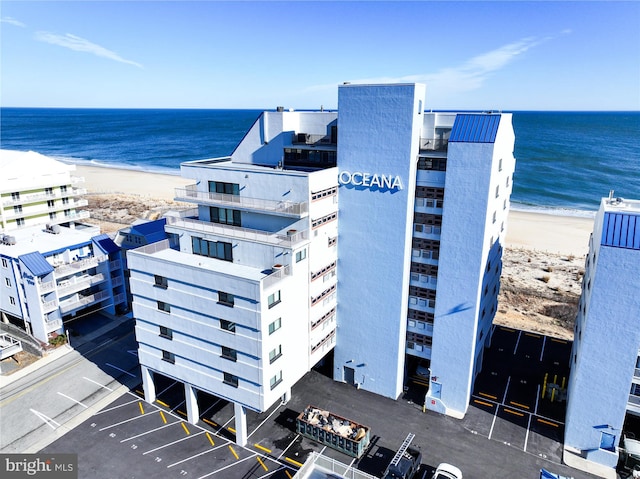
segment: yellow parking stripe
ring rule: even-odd
[[[527,409],[529,409],[529,406],[519,403],[511,401],[510,400],[510,404],[512,404],[512,405]]]
[[[239,456],[238,455],[231,445],[228,446],[230,450],[236,459],[237,461],[239,458]]]
[[[181,424],[187,435],[190,435],[190,432],[187,427],[185,423],[183,421]]]
[[[142,402],[139,402],[139,408],[142,415],[144,415],[144,411],[143,407]]]
[[[551,341],[563,344],[567,344],[567,341],[563,340],[555,339],[556,338],[551,338]]]
[[[298,467],[302,467],[303,464],[290,458],[285,456],[284,460],[285,459],[288,462]]]
[[[137,389],[136,388],[135,392],[140,395],[143,396],[144,396],[144,393],[141,391]]]
[[[519,416],[524,416],[524,414],[510,409],[504,408],[504,411],[511,414]]]
[[[187,414],[184,412],[180,410],[175,411],[179,414],[180,414],[185,417],[187,417]]]
[[[165,407],[169,407],[170,406],[166,403],[160,400],[156,400],[157,403]]]
[[[230,427],[227,428],[230,432],[235,433],[236,433],[236,430],[234,428]]]
[[[286,476],[287,474],[288,479],[292,479],[292,477],[290,473],[286,470],[285,471]]]
[[[493,404],[483,401],[475,399],[474,398],[474,402],[485,406],[492,407],[493,407]]]
[[[163,412],[164,411],[159,411],[164,424],[168,423],[167,422],[167,420]]]
[[[205,418],[202,419],[202,420],[210,425],[214,427],[217,427],[218,425],[216,423]]]
[[[208,439],[211,445],[211,446],[215,446],[214,442],[212,438],[209,433],[210,432],[206,432],[206,436]]]
[[[478,393],[478,394],[485,397],[495,400],[497,400],[497,397],[492,395],[481,392]]]
[[[559,427],[559,425],[557,424],[543,419],[537,418],[537,421],[554,427]]]
[[[267,453],[271,453],[272,452],[271,450],[266,448],[266,447],[261,446],[261,445],[256,443],[255,445],[253,446]]]
[[[537,338],[540,338],[540,336],[535,334],[529,333],[525,333],[526,336]]]
[[[268,471],[268,469],[264,463],[261,459],[260,457],[256,456],[256,458],[257,460],[265,471]]]
[[[515,332],[515,330],[508,328],[504,327],[500,327],[501,330],[508,332]]]

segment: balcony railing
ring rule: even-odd
[[[640,368],[635,368],[634,373],[634,377],[639,378],[640,378]]]
[[[122,265],[120,260],[111,260],[109,264],[110,270],[113,271],[119,269],[121,269]]]
[[[308,230],[300,231],[290,234],[280,234],[265,231],[208,222],[195,219],[170,217],[166,217],[168,225],[203,233],[207,233],[235,238],[238,239],[282,246],[290,246],[295,244],[308,238]]]
[[[36,202],[72,196],[84,195],[88,191],[84,188],[69,188],[65,191],[61,191],[57,186],[55,191],[50,192],[26,193],[21,193],[18,198],[8,197],[1,203],[5,206],[9,206],[19,204],[28,204]]]
[[[257,211],[262,211],[284,215],[302,217],[308,215],[308,202],[302,202],[280,201],[275,200],[261,199],[228,194],[197,191],[196,185],[190,185],[184,188],[175,188],[175,200],[192,203],[221,205],[234,208],[240,208]]]
[[[55,300],[49,301],[43,301],[42,304],[42,311],[45,313],[50,312],[54,310],[58,307],[58,301],[54,299]]]
[[[286,265],[281,268],[275,269],[273,273],[266,277],[263,281],[263,288],[267,288],[278,282],[283,278],[290,275],[290,266]]]
[[[22,345],[20,341],[7,334],[0,334],[0,359],[8,358],[17,353],[23,350]]]
[[[87,305],[95,303],[102,301],[111,297],[111,293],[108,291],[100,291],[93,294],[82,296],[84,295],[78,295],[75,297],[60,303],[60,309],[62,313],[66,313],[75,309],[78,309]]]
[[[59,224],[68,222],[72,221],[76,221],[89,218],[91,214],[87,211],[78,211],[70,214],[57,216],[54,218],[50,218],[49,223],[54,224]]]
[[[629,395],[628,403],[632,404],[636,406],[640,406],[640,396],[636,396],[632,394]]]
[[[336,141],[332,141],[331,135],[314,134],[300,133],[292,133],[292,144],[301,144],[319,146],[334,146],[337,144]]]
[[[63,323],[61,319],[57,319],[49,321],[46,322],[46,326],[47,332],[55,331],[56,330],[61,328]]]
[[[46,293],[51,291],[54,290],[56,285],[54,281],[50,281],[45,283],[39,282],[40,289],[41,293]]]
[[[422,151],[447,151],[448,147],[448,139],[440,138],[426,138],[420,137],[420,144],[419,149]]]
[[[60,265],[54,266],[55,272],[58,276],[63,275],[70,273],[74,273],[78,272],[95,267],[100,263],[107,260],[107,256],[91,256],[72,263],[65,263]]]
[[[94,284],[100,283],[105,280],[105,275],[100,273],[95,275],[84,275],[80,277],[75,277],[69,280],[58,283],[58,295],[61,296],[68,294],[75,291],[79,291],[85,289]]]

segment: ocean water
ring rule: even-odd
[[[181,162],[229,155],[259,115],[260,110],[166,110],[1,108],[0,113],[0,147],[4,149],[35,151],[69,162],[167,173],[179,175],[179,166]],[[614,189],[616,196],[640,199],[640,112],[514,112],[516,170],[511,201],[514,209],[540,211],[552,214],[590,216],[599,206],[600,199]]]

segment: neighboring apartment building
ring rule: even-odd
[[[334,379],[395,399],[401,394],[406,375],[407,355],[419,358],[432,368],[431,387],[427,407],[460,418],[466,412],[473,382],[496,308],[503,238],[515,161],[513,155],[514,135],[509,114],[488,113],[466,114],[423,112],[424,86],[417,84],[391,85],[344,85],[339,88],[339,111],[287,111],[263,112],[230,157],[183,163],[182,176],[193,179],[195,184],[176,191],[176,200],[196,204],[195,210],[167,217],[168,240],[128,252],[137,339],[147,401],[155,399],[154,371],[184,382],[189,421],[198,420],[197,389],[234,402],[238,443],[246,443],[246,410],[264,411],[279,399],[288,399],[292,385],[323,358],[332,363]]]
[[[640,411],[640,201],[611,197],[603,199],[595,219],[594,230],[590,240],[590,250],[587,256],[575,330],[569,383],[565,430],[564,461],[571,466],[595,472],[606,477],[616,477],[614,469],[619,459],[617,445],[624,447],[623,426],[630,416],[635,416],[636,425]],[[640,430],[636,429],[634,433],[639,437]]]
[[[84,191],[73,187],[79,181],[70,175],[74,168],[40,154],[1,150],[0,155],[0,203],[2,207],[4,234],[0,235],[0,315],[2,320],[16,323],[45,344],[52,336],[65,333],[64,322],[90,311],[104,309],[113,313],[122,312],[126,306],[125,286],[120,250],[107,235],[101,235],[98,227],[77,222],[78,218],[87,218],[89,213],[77,211],[73,208],[85,205],[87,201],[75,198]],[[7,214],[18,201],[22,207],[19,218]]]

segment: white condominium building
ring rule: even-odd
[[[431,390],[427,407],[458,417],[464,414],[496,307],[502,245],[514,166],[511,115],[494,113],[424,113],[424,85],[404,84],[396,85],[344,85],[339,88],[339,111],[272,111],[261,114],[230,157],[183,163],[182,175],[195,183],[176,192],[176,200],[194,203],[195,209],[167,217],[168,240],[129,251],[128,256],[140,359],[147,401],[155,398],[154,371],[184,382],[189,421],[199,419],[197,391],[202,390],[235,403],[237,443],[246,443],[246,410],[265,411],[277,400],[289,398],[292,385],[323,358],[333,367],[333,378],[396,399],[402,391],[408,355],[420,359],[431,369]]]
[[[608,477],[616,478],[615,468],[619,460],[618,446],[632,448],[636,461],[640,460],[640,442],[631,440],[634,436],[623,437],[625,419],[636,426],[630,432],[640,439],[640,323],[640,201],[611,197],[603,199],[595,219],[594,230],[590,239],[590,249],[587,255],[576,324],[571,362],[565,430],[564,459],[567,464]]]
[[[78,181],[69,175],[75,168],[39,154],[2,150],[0,158],[0,170],[3,174],[0,181],[0,203],[4,233],[0,235],[0,316],[3,321],[15,323],[44,343],[53,337],[65,333],[65,322],[90,311],[104,309],[112,313],[122,312],[126,306],[125,286],[120,250],[107,235],[101,235],[98,227],[76,222],[89,216],[87,212],[75,211],[76,207],[87,205],[86,201],[75,197],[85,191],[73,187]]]

